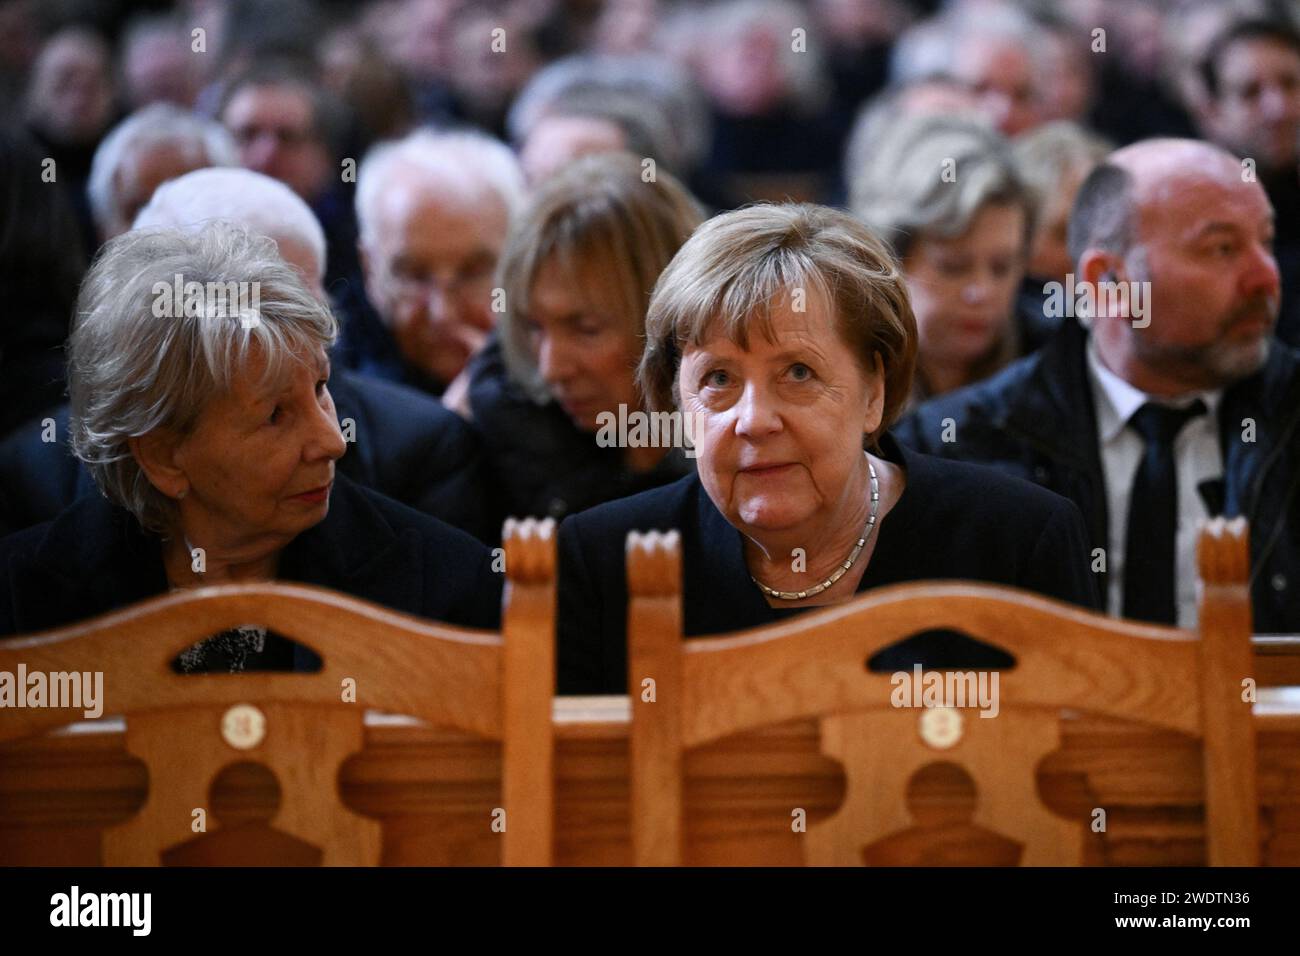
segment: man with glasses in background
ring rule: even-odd
[[[379,144],[365,157],[358,174],[356,209],[360,232],[359,249],[366,294],[381,321],[379,329],[354,322],[347,359],[357,370],[422,387],[455,407],[462,390],[456,379],[492,329],[494,273],[512,217],[524,198],[524,179],[513,153],[501,142],[480,133],[418,130],[400,140]]]

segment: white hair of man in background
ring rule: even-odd
[[[200,169],[163,184],[135,219],[132,228],[173,228],[193,232],[216,220],[232,221],[253,233],[270,237],[277,243],[281,257],[300,272],[309,291],[322,301],[327,301],[322,282],[327,260],[325,235],[320,224],[305,202],[288,186],[266,175],[238,167]]]
[[[495,270],[512,219],[525,200],[525,180],[514,153],[501,142],[478,132],[418,130],[399,140],[378,144],[365,156],[358,173],[356,201],[360,253],[367,296],[395,340],[406,363],[419,374],[415,378],[440,390],[456,380],[493,325],[493,285]]]
[[[1046,115],[1041,93],[1052,71],[1050,35],[1017,7],[993,5],[958,10],[920,22],[900,35],[890,58],[890,85],[905,85],[940,74],[950,75],[967,85],[979,101],[978,107],[1005,135],[1014,137],[1042,122]]]
[[[109,132],[95,152],[87,185],[87,191],[93,217],[102,240],[106,241],[128,230],[135,216],[147,202],[161,183],[196,169],[212,166],[233,166],[238,161],[234,141],[221,125],[169,104],[158,103],[143,108],[127,117]]]

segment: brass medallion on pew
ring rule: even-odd
[[[934,749],[947,749],[956,745],[962,738],[964,733],[963,718],[960,710],[952,707],[927,707],[922,710],[919,720],[918,731],[923,742]]]
[[[222,739],[234,749],[247,750],[257,747],[266,736],[266,717],[260,709],[250,704],[237,704],[230,707],[222,717],[221,726]]]

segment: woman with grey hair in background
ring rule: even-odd
[[[1024,332],[1015,319],[1016,296],[1025,268],[1034,219],[1034,205],[1006,141],[993,128],[975,121],[943,116],[905,117],[889,125],[857,174],[851,188],[851,207],[857,216],[889,241],[901,262],[919,333],[917,366],[911,401],[917,402],[987,377],[1027,351]]]
[[[334,470],[345,449],[329,390],[328,349],[337,337],[336,319],[278,253],[274,242],[219,220],[196,234],[172,230],[135,230],[109,242],[83,283],[69,347],[72,446],[104,495],[83,498],[57,518],[0,541],[0,634],[26,633],[70,624],[177,588],[279,578],[322,586],[407,612],[464,626],[491,628],[498,623],[501,584],[487,548],[458,530],[351,482]],[[180,670],[310,669],[316,662],[312,652],[254,628],[243,628],[203,641],[176,660]]]

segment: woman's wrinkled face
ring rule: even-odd
[[[788,295],[777,301],[772,310],[773,342],[754,328],[748,350],[720,335],[684,350],[677,380],[682,412],[694,416],[694,438],[699,474],[709,496],[729,521],[745,533],[786,531],[817,527],[817,521],[835,513],[853,491],[852,477],[863,464],[863,435],[880,427],[884,398],[883,374],[866,372],[858,357],[842,339],[831,311],[818,295],[808,295],[805,312],[792,311]]]
[[[539,266],[530,291],[528,314],[522,317],[532,353],[548,390],[580,430],[594,432],[600,427],[596,417],[605,410],[617,415],[619,404],[625,404],[630,412],[641,408],[635,382],[635,370],[641,347],[626,318],[611,305],[602,304],[614,296],[594,294],[599,288],[600,276],[582,276],[592,281],[581,281],[552,257]]]
[[[904,262],[907,286],[917,321],[920,360],[946,365],[966,365],[979,360],[993,348],[1009,328],[1016,293],[1024,272],[1025,213],[1018,204],[985,205],[962,236],[950,239],[924,235],[918,236]]]
[[[335,462],[346,449],[328,388],[329,364],[323,349],[299,362],[287,361],[285,379],[262,388],[260,378],[265,362],[255,347],[245,368],[238,373],[229,391],[213,399],[202,412],[194,429],[178,442],[173,460],[188,481],[188,490],[178,503],[184,532],[196,547],[206,542],[232,549],[283,544],[327,516]]]

